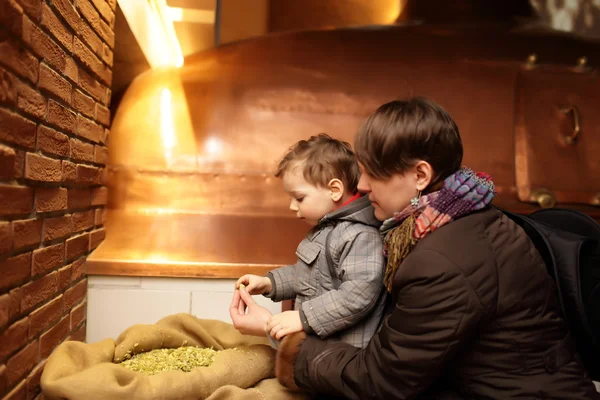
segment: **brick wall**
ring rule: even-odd
[[[45,360],[55,347],[65,339],[81,340],[85,338],[87,281],[85,267],[85,258],[104,238],[104,207],[107,195],[104,185],[109,122],[114,38],[114,13],[117,0],[0,0],[0,399],[32,399],[40,397],[39,381]]]

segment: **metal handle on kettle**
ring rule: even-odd
[[[579,134],[581,130],[580,125],[580,114],[578,108],[574,105],[566,106],[558,108],[562,113],[566,115],[572,112],[573,118],[573,130],[571,134],[564,136],[564,140],[567,145],[571,145],[575,144],[578,138]]]

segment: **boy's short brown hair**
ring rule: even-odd
[[[462,142],[457,125],[444,109],[432,101],[421,97],[416,97],[405,100],[397,100],[384,104],[371,114],[359,129],[355,139],[355,147],[358,160],[364,166],[365,172],[376,178],[383,179],[388,178],[394,173],[403,173],[419,160],[427,161],[433,168],[436,175],[430,186],[442,180],[460,168],[462,162],[463,152]]]
[[[316,186],[326,187],[331,179],[340,179],[344,184],[346,192],[356,193],[360,172],[355,154],[349,143],[335,139],[326,134],[321,133],[306,140],[302,140],[293,145],[279,163],[275,176],[281,178],[296,163],[302,163],[303,175],[306,181]]]

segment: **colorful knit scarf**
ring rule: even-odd
[[[393,280],[399,266],[418,242],[430,233],[444,225],[460,217],[485,207],[490,204],[495,195],[495,188],[490,176],[485,173],[474,173],[471,169],[464,167],[446,178],[441,189],[420,197],[416,205],[411,204],[383,223],[381,231],[384,235],[384,253],[388,258],[384,282],[387,289],[391,293]]]

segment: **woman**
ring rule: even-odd
[[[332,340],[325,340],[299,333],[285,337],[277,352],[277,377],[284,386],[321,394],[357,399],[388,399],[439,398],[452,391],[463,398],[488,399],[594,399],[600,397],[582,366],[559,310],[555,287],[539,254],[523,230],[490,204],[495,192],[490,177],[461,167],[463,149],[458,129],[452,118],[440,107],[427,99],[415,98],[407,101],[394,101],[382,106],[369,117],[357,133],[355,147],[362,171],[358,190],[368,194],[378,219],[383,222],[384,251],[388,260],[384,284],[391,294],[392,306],[379,332],[363,350]],[[268,313],[258,308],[246,292],[235,292],[231,310],[233,323],[240,331],[255,334],[270,330]]]

